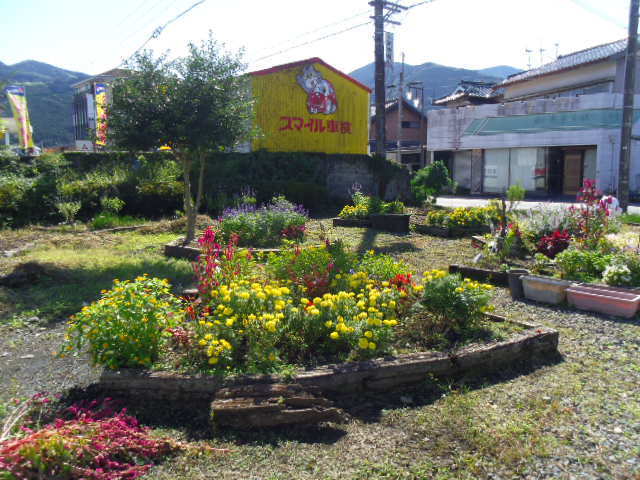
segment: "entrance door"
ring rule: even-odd
[[[583,155],[583,151],[566,151],[564,157],[564,171],[563,194],[568,195],[576,195],[580,189],[582,185]]]

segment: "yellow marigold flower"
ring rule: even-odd
[[[208,361],[209,364],[214,365],[218,363],[218,358],[216,357],[210,357]]]
[[[316,308],[312,308],[308,310],[311,315],[317,316],[320,315],[320,311]]]
[[[373,336],[373,332],[369,330],[367,331],[365,331],[364,334],[365,337],[370,338]]]
[[[272,320],[265,323],[265,327],[271,332],[275,332],[276,330],[276,321]]]
[[[358,343],[359,347],[362,349],[367,349],[369,346],[369,341],[365,338],[361,338]]]
[[[369,342],[368,347],[371,350],[375,350],[377,346],[376,343],[372,342]]]
[[[235,321],[235,317],[233,317],[226,320],[226,326],[231,327],[232,327]]]
[[[328,328],[331,328],[333,326],[333,322],[329,320],[325,322],[325,326]]]
[[[330,338],[334,340],[340,339],[339,338],[339,333],[337,331],[333,331],[332,333],[331,331]]]

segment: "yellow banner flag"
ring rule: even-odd
[[[6,87],[6,94],[9,102],[18,128],[18,132],[20,147],[24,149],[29,149],[34,147],[32,132],[27,105],[25,90],[23,86],[14,86],[16,85]]]

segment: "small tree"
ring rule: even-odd
[[[431,200],[433,203],[446,187],[455,190],[457,184],[451,178],[448,170],[445,164],[441,161],[436,161],[426,167],[418,171],[411,181],[411,188],[416,198],[421,204]]]
[[[232,54],[222,51],[210,34],[208,39],[198,46],[190,43],[187,55],[170,61],[166,54],[157,58],[147,51],[136,55],[127,65],[131,74],[114,82],[112,100],[108,113],[110,138],[116,146],[132,150],[151,150],[168,145],[182,165],[184,189],[184,207],[187,220],[185,243],[192,241],[195,236],[195,220],[202,201],[205,164],[209,152],[228,150],[241,141],[248,138],[252,121],[252,101],[240,54]],[[199,170],[196,195],[194,200],[191,187],[190,176],[194,164],[199,164]]]

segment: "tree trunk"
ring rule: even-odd
[[[196,212],[191,192],[190,175],[192,161],[188,154],[180,153],[178,155],[181,160],[183,168],[184,196],[184,205],[186,220],[185,244],[189,244],[195,237],[195,230]]]
[[[196,196],[195,206],[195,210],[196,216],[200,210],[202,200],[203,192],[203,186],[205,167],[206,156],[204,152],[200,152],[198,156],[200,164],[199,174],[198,179],[198,184]]]

